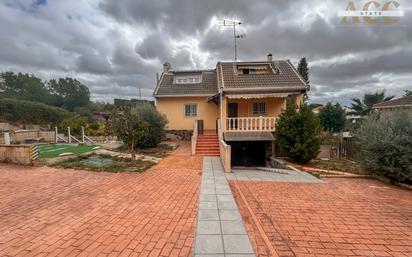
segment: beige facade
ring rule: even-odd
[[[238,117],[278,117],[286,107],[286,97],[273,97],[249,99],[229,99],[226,97],[221,98],[221,108],[211,101],[207,102],[207,97],[189,97],[181,96],[179,97],[165,97],[157,98],[156,106],[158,111],[166,116],[168,120],[168,123],[166,127],[167,130],[193,130],[195,121],[200,120],[204,120],[204,128],[207,130],[212,130],[216,129],[216,122],[220,117],[222,121],[228,118],[227,107],[229,103],[238,103]],[[266,113],[260,114],[253,114],[253,102],[264,102],[266,107]],[[197,107],[197,116],[185,116],[184,106],[187,104],[195,104]],[[303,100],[303,94],[293,95],[295,103],[299,106]],[[226,129],[224,125],[221,130],[226,131]]]
[[[267,116],[275,117],[277,116],[284,110],[286,106],[286,102],[285,98],[281,98],[269,97],[268,98],[252,99],[229,99],[228,98],[227,103],[237,103],[238,105],[238,117],[247,117],[262,116],[260,115]],[[264,114],[254,114],[253,111],[253,103],[255,103],[256,102],[264,102],[268,111]]]
[[[168,123],[166,127],[167,130],[193,130],[195,121],[198,120],[204,120],[204,128],[207,130],[212,130],[216,129],[216,122],[218,118],[219,114],[219,109],[217,105],[213,102],[208,102],[206,97],[186,97],[183,96],[179,97],[165,97],[157,98],[156,106],[158,111],[166,116],[168,120]],[[185,116],[184,108],[185,104],[196,104],[197,108],[197,116],[193,116],[189,117]]]

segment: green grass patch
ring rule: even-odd
[[[148,169],[154,165],[154,162],[138,160],[134,160],[127,158],[122,158],[103,155],[92,155],[90,156],[80,156],[75,159],[60,163],[54,166],[56,167],[65,168],[81,169],[84,170],[99,171],[112,172],[116,173],[123,172],[137,173],[142,172]]]
[[[92,149],[97,146],[93,145],[83,145],[63,144],[40,144],[39,146],[38,144],[39,152],[39,157],[40,159],[47,158],[52,158],[59,157],[60,154],[70,152],[76,155],[77,155],[93,151]]]

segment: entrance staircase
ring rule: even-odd
[[[217,134],[212,134],[206,133],[208,134],[198,135],[197,139],[196,148],[196,155],[209,156],[220,156],[219,147],[219,139]]]

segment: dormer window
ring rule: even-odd
[[[256,69],[244,68],[246,69],[241,69],[241,74],[246,74],[244,75],[251,74],[256,74]]]
[[[242,65],[238,65],[237,68],[237,74],[242,75],[255,75],[271,74],[272,72],[270,67],[271,66],[265,63],[266,64],[260,64]]]
[[[196,84],[201,83],[201,79],[200,76],[176,76],[175,84]]]

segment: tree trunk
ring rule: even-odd
[[[134,147],[134,139],[132,139],[131,150],[131,154],[132,160],[135,160],[136,158]]]

